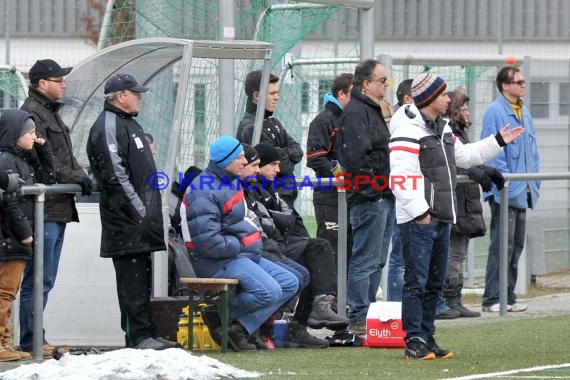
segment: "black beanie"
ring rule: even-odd
[[[248,165],[260,158],[258,153],[257,153],[256,149],[249,145],[244,143],[242,143],[244,150],[244,156],[247,161]]]
[[[280,161],[280,153],[275,147],[270,144],[266,143],[261,143],[257,145],[256,144],[255,149],[259,155],[260,161],[260,168],[268,164],[276,161]]]

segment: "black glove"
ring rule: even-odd
[[[505,181],[503,176],[501,172],[492,167],[485,166],[481,165],[483,166],[480,166],[490,178],[492,181],[496,186],[498,190],[500,190],[504,188],[504,183]]]
[[[469,178],[481,185],[482,189],[486,192],[490,191],[493,183],[489,175],[482,169],[478,167],[472,167],[467,170],[467,174]]]
[[[9,173],[8,176],[8,184],[5,191],[8,193],[15,192],[17,192],[25,182],[23,179],[21,179],[18,173]]]
[[[82,178],[79,184],[81,186],[82,190],[82,195],[85,196],[89,196],[92,192],[93,184],[90,178],[86,176]]]

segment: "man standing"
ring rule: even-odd
[[[422,74],[413,80],[412,93],[415,104],[400,107],[392,119],[390,150],[391,175],[399,182],[392,187],[396,198],[396,216],[400,227],[405,271],[405,280],[402,298],[403,328],[406,334],[405,358],[422,360],[453,357],[453,352],[439,347],[435,340],[435,317],[437,300],[442,291],[446,273],[451,227],[456,221],[457,209],[455,193],[456,177],[456,165],[465,168],[480,164],[500,153],[503,147],[524,132],[520,127],[509,130],[505,127],[492,136],[474,143],[465,145],[455,138],[446,120],[442,118],[446,111],[450,101],[446,91],[446,84],[441,77],[430,74]]]
[[[483,120],[482,138],[495,133],[504,125],[522,126],[525,130],[524,136],[512,144],[487,164],[504,173],[535,173],[539,171],[539,156],[535,129],[532,117],[522,98],[525,94],[526,86],[525,78],[518,68],[508,66],[499,70],[496,79],[497,86],[501,94],[484,113]],[[526,181],[514,181],[509,185],[508,198],[508,292],[507,297],[508,311],[519,312],[526,310],[528,305],[517,302],[514,290],[518,275],[518,262],[524,246],[526,221],[526,209],[535,207],[539,196],[540,180],[528,180]],[[484,199],[488,200],[491,211],[490,244],[486,270],[485,287],[482,302],[483,311],[498,312],[500,308],[499,301],[499,284],[500,230],[500,194],[498,188],[494,188],[489,192],[485,192]]]
[[[366,317],[370,303],[374,301],[380,283],[382,269],[385,265],[394,221],[394,198],[388,185],[390,173],[388,146],[390,135],[381,110],[380,101],[386,94],[388,79],[386,69],[377,60],[366,60],[358,65],[355,70],[350,102],[346,105],[341,118],[341,142],[340,146],[341,162],[347,178],[355,184],[347,191],[347,202],[350,212],[350,220],[353,236],[352,256],[349,263],[347,300],[350,311],[349,315],[350,323],[349,329],[358,334],[366,334]]]
[[[35,121],[37,137],[46,139],[51,147],[53,153],[55,170],[55,183],[66,184],[79,184],[82,188],[83,195],[90,195],[92,186],[91,181],[74,156],[68,127],[63,122],[58,113],[66,87],[64,77],[70,73],[71,67],[63,68],[57,63],[51,59],[37,60],[28,73],[30,80],[29,95],[20,109],[31,114]],[[78,215],[75,205],[75,194],[47,194],[45,201],[43,290],[43,307],[46,307],[48,296],[55,283],[67,222],[79,222]],[[33,303],[33,261],[28,261],[23,277],[20,298],[20,349],[24,351],[31,351],[33,344],[33,317],[32,313]],[[46,341],[44,330],[43,345],[43,357],[53,357],[54,347]]]
[[[353,76],[349,73],[344,73],[336,77],[332,86],[332,91],[324,95],[324,110],[316,116],[310,124],[307,141],[307,166],[315,171],[317,176],[326,178],[339,175],[342,171],[336,144],[336,137],[339,132],[342,111],[349,102]],[[338,198],[336,186],[333,186],[329,189],[314,188],[313,201],[317,226],[317,237],[328,240],[336,254],[338,243]]]
[[[87,144],[87,152],[92,171],[101,188],[100,213],[102,225],[101,256],[112,258],[115,269],[119,304],[121,312],[121,326],[125,334],[126,347],[132,348],[160,350],[177,346],[177,344],[156,336],[156,329],[151,319],[151,252],[165,250],[160,192],[154,190],[150,187],[148,179],[156,170],[154,159],[142,128],[134,119],[140,111],[142,94],[149,89],[139,84],[133,76],[128,74],[115,74],[107,82],[104,89],[105,97],[104,109],[91,128]]]
[[[272,74],[270,76],[266,99],[259,99],[262,72],[259,70],[248,73],[246,77],[244,87],[247,98],[246,112],[239,124],[236,136],[239,141],[250,145],[252,144],[257,108],[260,103],[264,105],[265,111],[260,140],[259,142],[266,142],[276,147],[280,155],[280,173],[278,176],[278,181],[279,185],[278,190],[280,197],[285,200],[292,208],[298,193],[294,179],[294,173],[295,165],[301,161],[303,156],[303,152],[299,144],[290,136],[277,118],[273,116],[279,100],[278,77]]]

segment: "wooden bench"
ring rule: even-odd
[[[188,350],[193,350],[193,332],[194,324],[193,311],[197,308],[197,304],[194,300],[194,295],[198,294],[203,299],[206,292],[214,292],[221,293],[222,299],[222,327],[221,346],[223,352],[227,350],[228,344],[228,330],[229,308],[229,290],[240,282],[236,279],[216,278],[180,277],[179,283],[185,285],[189,292],[188,307],[189,307],[188,316]],[[210,331],[210,334],[214,333]]]

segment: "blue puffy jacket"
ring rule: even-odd
[[[257,263],[260,259],[262,250],[262,241],[260,231],[253,221],[247,217],[247,207],[243,191],[239,186],[236,176],[210,162],[208,168],[192,181],[192,185],[188,187],[183,201],[186,212],[188,232],[191,242],[187,241],[186,245],[191,256],[196,274],[201,277],[211,277],[217,272],[228,262],[238,257],[248,257]]]
[[[496,134],[504,125],[509,124],[512,128],[520,125],[525,128],[524,134],[511,143],[504,147],[503,151],[486,164],[491,166],[503,173],[539,173],[539,155],[535,127],[530,113],[527,107],[523,106],[523,115],[522,120],[518,119],[514,111],[508,102],[503,96],[499,96],[483,114],[483,126],[481,138]],[[535,207],[539,196],[540,181],[535,180],[527,181],[512,181],[509,186],[509,206],[523,209]],[[495,203],[500,203],[500,192],[494,186],[491,192],[484,193],[484,200],[493,195]],[[531,205],[527,200],[527,187],[530,191]]]

